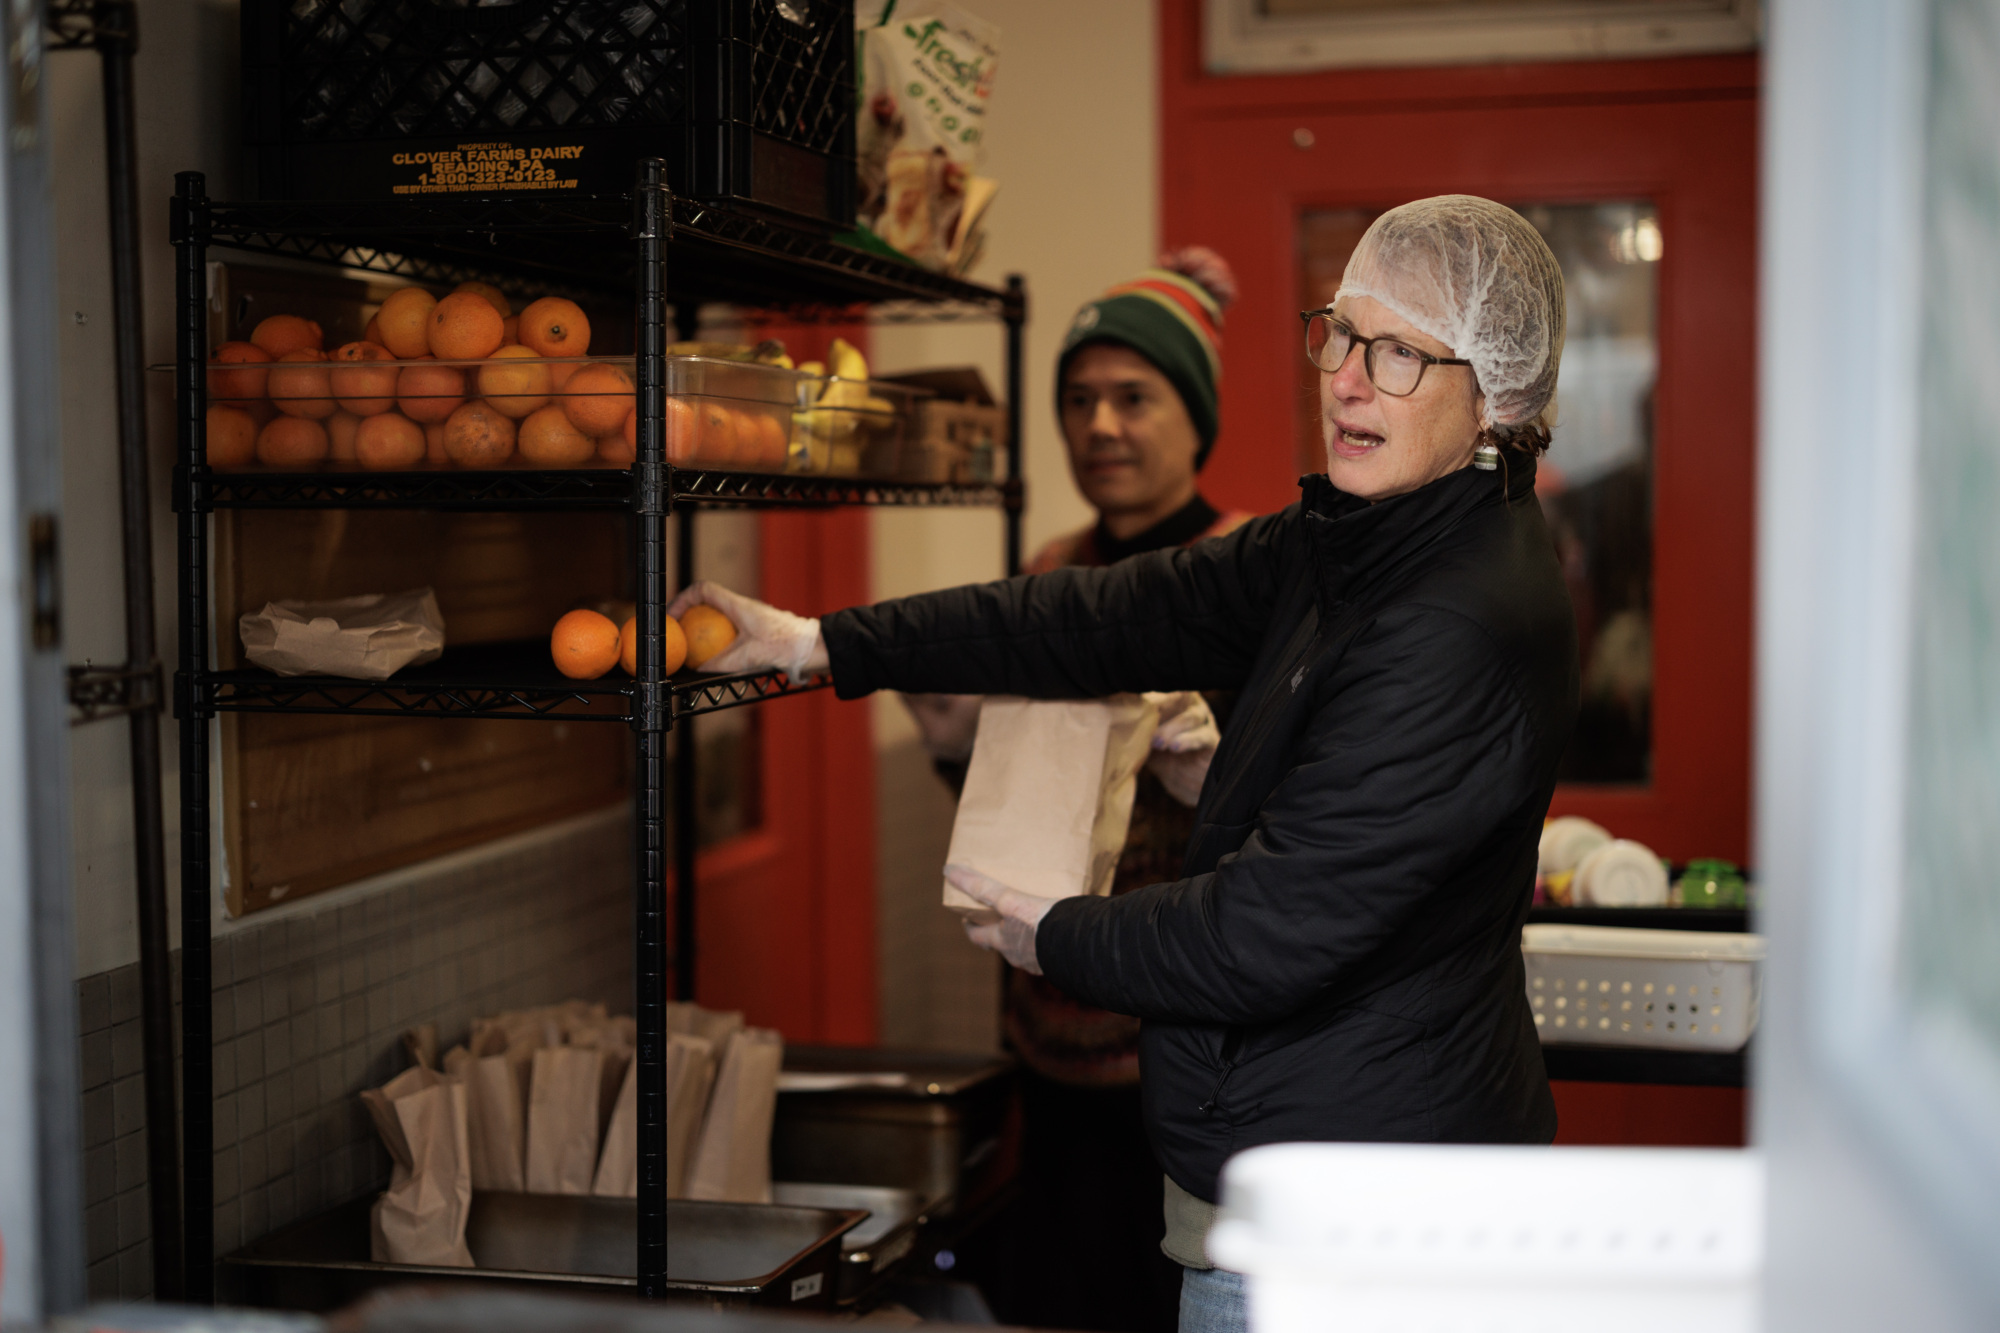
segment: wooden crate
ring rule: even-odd
[[[936,396],[918,399],[898,471],[903,480],[929,483],[987,484],[1006,477],[1007,409],[996,404],[979,371],[973,367],[950,367],[882,377],[887,382],[927,391]]]

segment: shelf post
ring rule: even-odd
[[[145,405],[141,255],[133,71],[137,40],[137,5],[121,2],[101,5],[94,39],[101,59],[113,287],[127,670],[145,673],[145,702],[128,716],[140,960],[148,1204],[155,1299],[178,1300],[181,1285],[179,1154],[172,1023],[172,989],[162,803],[158,672],[151,509]]]
[[[1025,501],[1025,461],[1022,437],[1023,334],[1028,309],[1024,276],[1016,272],[1007,276],[1002,311],[1005,327],[1007,438],[1009,472],[1003,487],[1005,534],[1005,573],[1009,577],[1019,574],[1022,564],[1022,524]]]
[[[214,1294],[211,916],[209,708],[200,683],[209,661],[208,546],[205,449],[207,325],[207,246],[211,221],[202,173],[178,173],[171,208],[171,237],[176,250],[177,465],[175,469],[180,661],[174,692],[180,751],[182,961],[183,1299],[194,1304],[212,1304]]]
[[[666,970],[667,966],[664,790],[667,738],[672,725],[672,697],[665,678],[663,620],[667,597],[665,555],[670,479],[664,448],[666,315],[666,247],[673,221],[663,162],[653,157],[638,163],[634,192],[633,236],[638,250],[635,300],[637,439],[632,491],[636,530],[637,698],[634,791],[637,1156],[637,1268],[640,1296],[653,1300],[664,1296],[667,1270],[666,1053]]]

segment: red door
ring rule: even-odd
[[[752,813],[746,830],[704,847],[698,866],[698,1001],[709,1008],[742,1010],[751,1024],[778,1028],[789,1042],[867,1044],[875,1040],[877,1011],[874,754],[868,700],[842,702],[825,690],[755,705],[754,759],[740,779],[755,790],[736,797]],[[816,616],[869,600],[868,519],[865,509],[764,513],[758,517],[757,596],[796,613]],[[865,348],[866,326],[773,325],[760,333],[783,338],[798,361],[821,359],[835,333]]]
[[[1749,856],[1757,67],[1754,56],[1212,77],[1201,71],[1199,0],[1161,0],[1163,243],[1214,245],[1235,264],[1243,294],[1227,319],[1221,442],[1205,478],[1215,502],[1266,512],[1292,502],[1299,472],[1319,469],[1317,440],[1300,440],[1301,353],[1297,295],[1308,280],[1302,234],[1430,194],[1475,193],[1523,207],[1622,204],[1648,209],[1656,271],[1657,362],[1651,416],[1650,763],[1643,777],[1562,785],[1554,812],[1583,814],[1676,860],[1713,855],[1741,862]],[[1563,464],[1561,425],[1552,462]]]

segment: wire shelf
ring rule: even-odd
[[[178,711],[204,717],[218,712],[327,715],[476,718],[633,723],[639,712],[640,684],[619,672],[593,681],[576,681],[561,676],[550,662],[547,643],[535,641],[450,648],[437,662],[407,669],[381,683],[334,676],[281,676],[256,667],[203,673],[189,690],[183,678]],[[827,687],[829,677],[794,685],[781,671],[714,676],[685,672],[667,682],[673,721]]]
[[[193,489],[197,512],[221,509],[437,509],[493,511],[539,509],[629,509],[634,499],[630,469],[605,468],[555,471],[529,470],[402,472],[256,470],[232,471],[201,470]],[[920,507],[1001,506],[1005,494],[1002,486],[884,482],[852,478],[671,468],[666,495],[677,505],[778,508],[853,505]],[[177,485],[176,494],[188,493],[188,486]]]
[[[442,285],[471,280],[493,282],[519,292],[587,291],[627,296],[633,283],[632,204],[628,196],[507,199],[484,196],[417,197],[391,202],[209,202],[192,224],[211,246],[304,259]],[[821,323],[857,303],[899,303],[888,318],[903,323],[922,317],[921,303],[947,319],[1001,318],[1010,298],[1002,292],[838,243],[824,234],[721,205],[674,197],[667,293],[669,300],[720,301]]]

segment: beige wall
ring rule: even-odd
[[[973,278],[998,286],[1011,271],[1027,276],[1030,307],[1025,349],[1023,415],[1028,481],[1025,551],[1091,520],[1070,479],[1053,412],[1054,355],[1074,311],[1087,299],[1152,261],[1157,233],[1157,101],[1154,14],[1152,0],[958,0],[969,10],[1000,25],[1000,68],[989,118],[987,173],[1001,184],[989,218],[989,248]],[[956,918],[938,906],[939,876],[953,808],[896,697],[882,694],[874,703],[878,758],[878,929],[882,1042],[891,1045],[990,1050],[998,1045],[999,964],[964,940]],[[1003,572],[1001,522],[995,511],[878,511],[871,513],[873,588],[877,599],[997,577]],[[1003,340],[997,325],[879,327],[872,333],[876,364],[885,372],[944,365],[978,364],[996,393],[1004,392]]]
[[[1085,300],[1152,261],[1157,233],[1157,86],[1153,3],[1141,0],[964,0],[965,7],[1001,29],[999,72],[990,113],[986,170],[1001,186],[988,218],[988,249],[973,278],[998,286],[1011,271],[1027,276],[1030,304],[1025,357],[1024,426],[1029,484],[1025,550],[1089,521],[1089,512],[1070,480],[1052,408],[1054,355],[1072,314]],[[996,513],[877,512],[872,515],[874,588],[879,598],[1001,575],[1001,527]],[[997,325],[884,327],[872,333],[877,366],[887,372],[933,365],[978,364],[997,394],[1004,386],[1002,340]],[[913,735],[895,705],[878,706],[878,742],[887,743]]]

